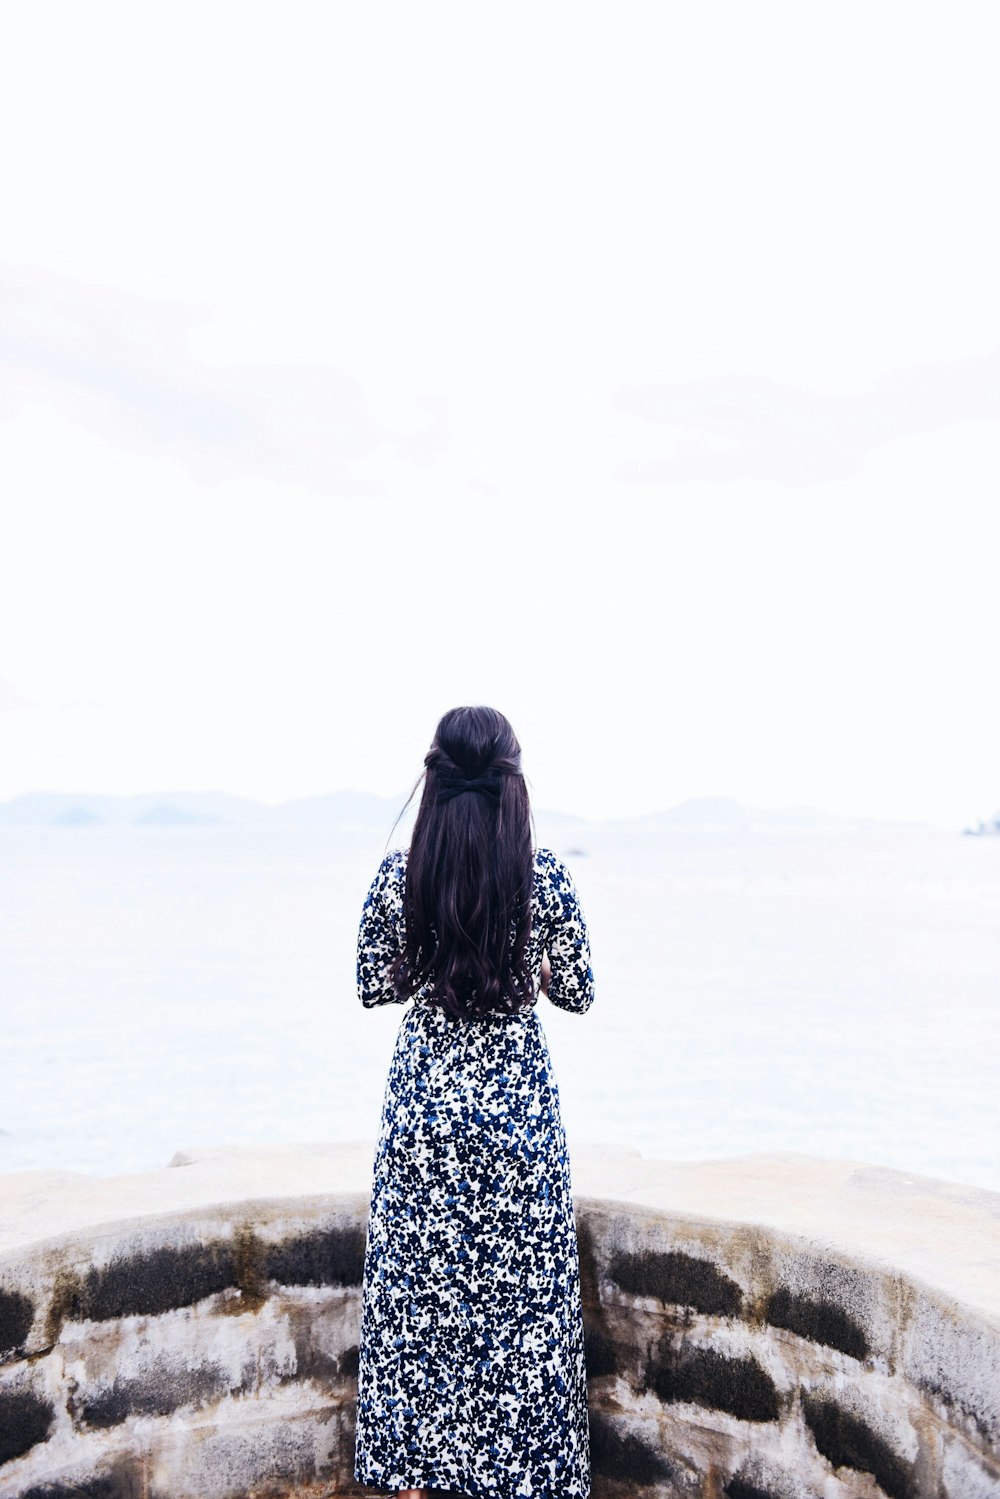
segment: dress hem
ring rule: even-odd
[[[430,1470],[411,1470],[416,1476],[390,1480],[380,1475],[366,1475],[356,1466],[353,1473],[355,1481],[393,1495],[404,1489],[430,1489],[468,1499],[526,1499],[516,1488],[494,1482],[482,1487],[474,1481],[457,1483],[451,1478]],[[579,1487],[532,1489],[532,1499],[590,1499],[591,1489],[589,1485],[584,1490]]]

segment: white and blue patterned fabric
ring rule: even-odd
[[[385,1091],[376,1153],[364,1269],[357,1408],[355,1478],[380,1489],[429,1488],[492,1499],[586,1499],[590,1492],[590,1456],[578,1254],[569,1161],[556,1081],[537,1008],[542,952],[548,952],[552,972],[547,996],[558,1008],[583,1013],[592,1005],[594,990],[588,934],[571,873],[551,849],[535,850],[531,932],[528,951],[537,1004],[513,1016],[495,1012],[473,1019],[453,1019],[418,990],[400,1022]],[[396,849],[384,858],[364,904],[358,939],[358,991],[365,1007],[397,1002],[386,967],[402,947],[406,850]]]

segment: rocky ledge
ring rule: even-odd
[[[856,1163],[787,1154],[702,1163],[652,1161],[625,1149],[577,1146],[573,1150],[573,1182],[581,1251],[595,1495],[738,1499],[1000,1499],[1000,1194]],[[4,1499],[231,1499],[239,1495],[358,1494],[352,1475],[360,1286],[373,1146],[361,1144],[183,1152],[164,1170],[117,1179],[32,1171],[0,1179],[0,1496]]]

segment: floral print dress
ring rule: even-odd
[[[568,1153],[557,1087],[537,1007],[542,952],[547,951],[552,971],[547,998],[560,1008],[581,1013],[591,1006],[594,990],[587,929],[569,869],[551,850],[535,850],[530,962],[536,983],[536,1005],[512,1016],[494,1013],[470,1020],[453,1019],[418,991],[401,1018],[389,1071],[375,1156],[363,1282],[356,1437],[355,1478],[383,1489],[425,1487],[493,1499],[586,1499],[590,1492],[590,1457],[578,1253]],[[396,849],[384,858],[364,903],[358,939],[358,994],[365,1007],[397,1002],[386,967],[402,946],[406,850]]]

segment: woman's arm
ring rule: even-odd
[[[409,995],[397,995],[388,972],[389,965],[401,948],[399,937],[402,913],[403,872],[399,850],[392,850],[382,861],[365,900],[359,926],[357,950],[357,987],[360,1001],[367,1009],[389,1003],[405,1003]]]
[[[562,861],[552,854],[549,870],[549,934],[546,946],[549,971],[545,984],[545,958],[542,967],[543,989],[551,1003],[562,1009],[582,1014],[590,1008],[594,998],[594,986],[588,930],[571,873]]]

